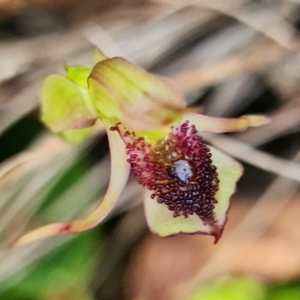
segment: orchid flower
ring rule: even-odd
[[[59,234],[78,233],[92,228],[104,220],[114,207],[126,184],[130,171],[137,177],[138,181],[143,187],[143,195],[146,219],[151,231],[161,236],[172,236],[180,233],[191,234],[199,233],[214,236],[216,243],[221,236],[226,221],[230,198],[235,190],[236,183],[242,174],[242,166],[235,160],[211,146],[207,146],[201,137],[201,132],[211,132],[215,133],[241,131],[252,126],[259,126],[267,122],[265,117],[251,115],[228,119],[211,117],[195,113],[186,107],[185,101],[172,84],[165,79],[152,75],[121,58],[108,58],[98,51],[96,55],[96,64],[92,69],[84,66],[66,66],[66,76],[54,74],[47,77],[44,82],[41,95],[41,119],[53,132],[58,133],[68,140],[77,142],[84,139],[90,134],[95,123],[101,121],[105,126],[109,141],[111,158],[111,168],[110,181],[107,192],[96,208],[84,219],[47,225],[20,236],[12,246],[23,244],[41,238]]]

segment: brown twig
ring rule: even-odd
[[[242,73],[255,71],[264,69],[268,63],[270,63],[279,58],[281,52],[279,48],[269,44],[261,46],[256,46],[249,50],[249,49],[242,53],[237,54],[212,64],[206,66],[202,66],[177,74],[173,78],[174,82],[184,90],[182,91],[188,92],[215,84],[229,77],[237,76]]]

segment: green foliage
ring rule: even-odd
[[[232,278],[225,277],[227,278],[222,278],[214,282],[209,285],[202,287],[186,300],[300,300],[300,282],[282,284],[270,285],[266,284],[261,281],[248,277],[238,277]]]
[[[76,184],[89,169],[90,168],[90,164],[85,156],[80,155],[76,158],[68,168],[58,177],[56,182],[50,190],[45,194],[43,198],[41,198],[40,204],[37,212],[41,212],[54,202],[68,189],[72,188],[72,186]]]
[[[44,126],[32,115],[27,115],[14,124],[2,134],[0,136],[0,163],[12,156],[22,151],[36,138],[38,134],[42,132]]]
[[[30,299],[31,300],[51,299],[50,295],[64,295],[68,295],[67,299],[80,299],[76,296],[81,295],[80,300],[91,299],[87,292],[89,282],[95,270],[95,261],[99,252],[98,246],[99,234],[99,230],[93,230],[77,236],[74,239],[50,254],[35,262],[22,280],[1,292],[1,299],[20,300]]]
[[[253,279],[249,278],[222,278],[208,286],[202,287],[196,293],[186,300],[265,300],[265,289],[262,283]]]
[[[277,285],[270,288],[268,294],[267,300],[299,300],[300,298],[300,283],[298,282],[294,283],[291,283],[283,285]]]

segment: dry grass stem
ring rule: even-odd
[[[267,64],[274,62],[282,52],[276,47],[268,44],[263,46],[256,46],[252,49],[247,49],[244,53],[240,53],[224,59],[220,61],[206,66],[202,66],[195,69],[191,69],[175,75],[173,78],[174,82],[183,89],[183,91],[187,92],[206,87],[218,83],[224,79],[248,72],[258,71],[262,71],[266,68]]]
[[[214,135],[204,134],[205,139],[223,151],[244,162],[246,162],[258,168],[274,174],[278,175],[300,182],[300,164],[276,157],[265,152],[256,149],[246,144],[229,137],[218,135],[219,136]]]

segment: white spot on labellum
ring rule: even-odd
[[[188,179],[193,175],[191,168],[191,167],[187,161],[185,160],[179,160],[174,163],[174,165],[173,174],[176,175],[179,180],[185,183],[187,183]]]

